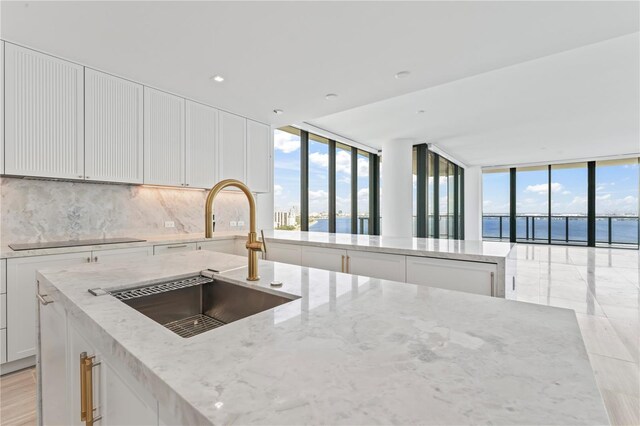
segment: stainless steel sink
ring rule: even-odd
[[[151,286],[110,293],[126,304],[183,337],[190,337],[295,300],[295,295],[289,298],[215,279],[199,276],[171,282],[158,284]]]

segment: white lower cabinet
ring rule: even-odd
[[[182,252],[187,251],[192,251],[196,250],[197,246],[195,242],[189,242],[187,243],[182,243],[163,245],[156,245],[153,249],[154,255],[167,254]]]
[[[7,260],[7,346],[7,361],[12,361],[34,355],[36,350],[36,270],[52,267],[62,267],[85,263],[91,259],[91,251],[65,254],[19,258]]]
[[[5,363],[6,361],[6,329],[1,329],[0,332],[0,363]]]
[[[396,281],[405,282],[406,266],[406,256],[400,255],[349,250],[347,253],[347,265],[346,272],[352,274]]]
[[[202,242],[197,243],[197,250],[205,250],[224,253],[231,254],[235,254],[235,239],[229,239],[227,240],[221,240]]]
[[[124,426],[128,425],[135,426],[158,425],[158,404],[147,392],[140,389],[138,383],[132,382],[124,377],[114,368],[109,361],[103,358],[101,366],[102,370],[101,378],[103,382],[101,393],[103,396],[102,400],[97,402],[103,419],[101,424]]]
[[[284,263],[297,265],[301,265],[301,246],[292,244],[282,243],[267,241],[266,246],[266,252],[265,259],[271,261]]]
[[[477,262],[407,256],[406,261],[406,282],[440,288],[490,296],[494,295],[497,272],[497,265]]]
[[[346,272],[347,251],[342,249],[329,248],[321,247],[303,246],[301,252],[301,265],[304,266],[333,271],[338,272]]]
[[[41,389],[43,424],[60,425],[71,424],[70,413],[66,403],[68,399],[69,384],[66,365],[67,361],[67,333],[65,312],[58,303],[54,302],[46,305],[40,304],[39,308],[40,322],[40,355],[38,360],[39,380],[43,385]]]
[[[43,425],[87,425],[87,415],[82,416],[83,404],[87,414],[91,411],[98,425],[158,425],[158,404],[149,392],[144,389],[119,367],[118,361],[105,358],[96,348],[89,338],[83,335],[56,301],[45,305],[40,304],[40,321],[41,331],[39,368],[42,403],[41,419]],[[81,357],[82,353],[90,359],[86,363]]]
[[[149,246],[144,247],[126,248],[116,249],[96,250],[92,251],[92,262],[99,263],[106,263],[146,257],[153,255],[153,247]]]

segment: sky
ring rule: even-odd
[[[276,211],[285,210],[295,206],[299,213],[300,205],[300,136],[279,130],[274,130],[274,202]],[[309,145],[309,211],[311,216],[328,212],[328,145],[310,138]],[[337,146],[336,153],[336,211],[345,215],[351,215],[351,189],[350,185],[351,173],[351,152]],[[369,161],[367,156],[358,154],[358,211],[362,214],[368,214],[368,192]]]
[[[596,215],[638,215],[638,201],[639,187],[638,180],[639,166],[636,164],[596,165]],[[569,168],[552,168],[551,181],[551,202],[552,214],[587,214],[587,170],[583,162],[581,167]],[[518,171],[516,188],[517,214],[548,214],[548,171],[544,170]],[[483,214],[509,214],[509,172],[501,173],[483,173]]]

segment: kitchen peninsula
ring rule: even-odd
[[[81,408],[78,363],[81,352],[94,359],[89,367],[97,390],[88,402],[104,425],[133,421],[137,424],[322,424],[480,424],[603,424],[608,422],[573,311],[275,262],[260,261],[260,282],[246,282],[246,258],[202,250],[113,263],[95,263],[39,272],[40,366],[42,390],[41,411],[45,423],[77,424]],[[216,271],[215,280],[284,297],[292,301],[190,338],[183,338],[109,294],[94,296],[88,289],[112,291],[193,276],[207,269]],[[278,289],[270,286],[274,281],[283,283]]]

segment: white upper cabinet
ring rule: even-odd
[[[186,186],[200,188],[212,188],[217,181],[218,149],[218,110],[205,105],[190,101],[186,101]]]
[[[5,173],[17,175],[38,176],[79,179],[84,177],[84,146],[83,67],[78,65],[11,44],[6,42],[5,49]]]
[[[219,131],[220,157],[219,168],[220,172],[219,177],[220,180],[229,179],[236,179],[246,183],[246,173],[245,169],[246,155],[246,119],[240,116],[222,111],[219,111]]]
[[[271,141],[271,131],[270,126],[257,122],[251,120],[247,120],[247,184],[253,192],[269,192],[271,187],[271,158],[272,154]]]
[[[4,174],[5,170],[4,153],[4,124],[5,116],[4,118],[4,112],[0,114],[0,174]],[[4,98],[4,53],[5,45],[4,41],[0,41],[0,102],[3,102]],[[4,111],[4,106],[2,110]]]
[[[184,186],[185,124],[185,99],[163,92],[145,87],[144,92],[144,184],[150,184],[176,186]]]
[[[130,183],[143,183],[143,86],[135,83],[87,68],[85,74],[85,167],[86,179],[91,180]]]

